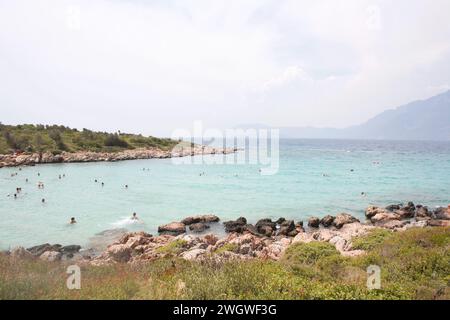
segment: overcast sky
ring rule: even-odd
[[[115,130],[167,136],[176,128],[191,128],[194,120],[202,120],[205,127],[229,128],[239,124],[260,123],[275,126],[323,126],[342,127],[360,123],[384,110],[418,99],[427,98],[450,88],[450,0],[388,0],[384,1],[348,0],[309,1],[291,0],[156,0],[88,0],[84,1],[0,0],[0,121],[4,123],[54,123],[100,130]]]

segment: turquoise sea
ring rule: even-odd
[[[320,216],[342,212],[349,212],[363,219],[365,207],[372,204],[384,206],[388,204],[409,201],[430,206],[448,205],[450,201],[450,142],[415,142],[324,140],[281,140],[280,145],[279,171],[276,175],[265,176],[260,174],[258,165],[227,164],[219,165],[176,165],[169,159],[136,160],[132,161],[67,164],[52,164],[29,167],[0,169],[0,249],[7,249],[18,245],[29,246],[44,243],[76,244],[87,245],[94,235],[105,230],[124,228],[131,230],[144,230],[155,234],[158,225],[179,220],[189,215],[213,213],[225,220],[244,216],[252,222],[265,217],[276,218],[281,217],[303,220],[314,214]],[[134,211],[140,218],[142,223],[132,223],[129,218]],[[72,215],[79,221],[76,225],[67,225]],[[16,200],[13,195],[17,187],[23,188]],[[38,181],[44,182],[44,190],[37,187]]]

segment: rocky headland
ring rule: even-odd
[[[410,228],[439,227],[450,227],[450,206],[432,209],[410,202],[405,205],[399,204],[382,207],[370,206],[365,211],[366,221],[362,222],[352,215],[345,213],[320,217],[310,217],[307,222],[288,220],[281,218],[275,221],[268,219],[262,219],[250,225],[245,217],[230,221],[225,221],[222,225],[227,235],[220,238],[215,234],[207,232],[209,228],[220,223],[220,218],[212,214],[187,217],[181,221],[169,223],[158,228],[159,235],[154,236],[145,232],[125,233],[100,253],[96,253],[91,249],[84,249],[75,245],[67,246],[44,244],[26,249],[21,247],[6,252],[13,257],[28,258],[37,258],[48,261],[73,261],[95,265],[101,265],[119,263],[144,263],[168,256],[175,256],[187,260],[203,261],[208,259],[218,261],[233,260],[264,259],[279,260],[284,252],[291,244],[299,242],[307,243],[315,241],[331,243],[344,256],[357,256],[365,254],[364,250],[352,248],[353,240],[376,229],[388,230],[392,232],[401,232]]]
[[[115,152],[93,152],[89,151],[69,152],[62,152],[59,154],[53,154],[52,152],[34,153],[0,154],[0,167],[32,166],[37,164],[60,163],[98,162],[103,161],[110,161],[110,162],[127,160],[148,159],[162,159],[166,158],[213,154],[226,154],[236,152],[237,148],[215,148],[207,146],[196,145],[193,147],[176,147],[171,150],[164,150],[157,148],[138,148]]]

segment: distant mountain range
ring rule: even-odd
[[[445,140],[450,141],[450,91],[437,95],[425,100],[415,101],[391,110],[387,110],[364,123],[359,125],[341,129],[331,128],[295,127],[284,127],[280,128],[280,138],[324,138],[347,139],[368,139],[391,140]],[[257,124],[256,128],[261,128],[265,126]],[[251,127],[247,125],[238,127],[245,128]]]

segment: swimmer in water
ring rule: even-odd
[[[93,181],[96,183],[99,181],[96,179]]]
[[[102,182],[101,184],[103,188],[104,184],[104,183]]]
[[[43,203],[45,203],[45,199],[43,197],[41,201]]]
[[[63,178],[61,177],[63,176],[59,175],[59,179]]]
[[[27,179],[26,177],[25,182],[28,182],[28,178]]]
[[[139,220],[139,218],[137,216],[136,212],[134,212],[131,218],[131,220]]]
[[[365,197],[366,195],[366,193],[365,192],[361,192],[361,196]]]
[[[125,185],[125,188],[128,188],[128,185]]]
[[[17,198],[17,194],[14,194],[14,198],[16,199]]]
[[[71,217],[69,224],[73,224],[77,223],[75,219],[75,217]]]

